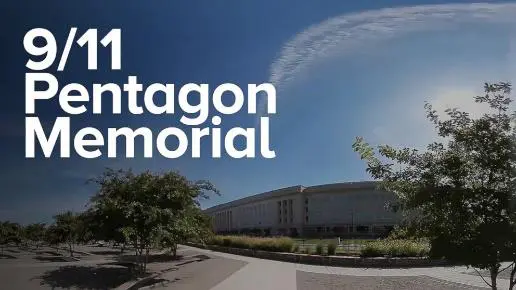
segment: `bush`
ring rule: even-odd
[[[327,254],[330,255],[335,255],[337,246],[335,243],[329,243],[327,246]]]
[[[316,246],[316,254],[318,255],[322,255],[323,253],[323,244],[319,243]]]
[[[299,244],[295,243],[293,248],[292,252],[297,253],[300,251],[300,247]]]
[[[392,240],[381,240],[368,242],[361,250],[361,256],[366,257],[377,257],[381,256],[400,257],[419,257],[428,256],[430,249],[429,244],[423,241],[403,240]]]
[[[292,239],[284,237],[278,238],[263,238],[259,237],[239,236],[214,236],[207,244],[229,247],[247,249],[261,250],[275,252],[291,252],[295,243]]]
[[[402,227],[397,225],[389,232],[387,239],[392,240],[402,240],[413,239],[413,237],[409,232],[409,231],[406,227]]]

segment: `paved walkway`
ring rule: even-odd
[[[211,251],[183,246],[186,248],[200,252],[225,258],[243,261],[247,263],[244,267],[237,271],[214,287],[213,290],[238,290],[242,289],[251,290],[271,290],[275,289],[288,290],[292,290],[303,289],[302,285],[297,285],[299,279],[297,277],[298,273],[308,273],[327,274],[325,275],[315,275],[323,277],[335,277],[344,279],[351,276],[358,277],[373,276],[374,278],[383,277],[387,280],[395,280],[401,277],[408,281],[424,278],[426,282],[431,281],[432,285],[437,285],[435,289],[472,289],[487,288],[487,286],[478,275],[476,275],[473,269],[469,269],[465,267],[444,267],[422,268],[398,269],[382,269],[350,268],[319,266],[307,265],[261,259]],[[505,279],[498,278],[498,283],[499,289],[508,289],[509,281]],[[357,289],[352,287],[330,287],[327,282],[323,282],[328,286],[320,289]],[[376,287],[371,288],[363,287],[366,289],[381,289]],[[409,277],[414,277],[414,279],[405,279]],[[424,286],[417,289],[425,289]]]

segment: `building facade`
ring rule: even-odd
[[[392,193],[379,190],[376,182],[349,182],[314,186],[310,187],[296,186],[285,188],[248,197],[212,207],[205,210],[205,213],[212,217],[213,229],[216,233],[253,233],[265,235],[315,236],[380,236],[385,234],[402,219],[400,213],[393,212],[387,205],[395,201],[397,197]]]

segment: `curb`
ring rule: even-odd
[[[188,246],[220,252],[250,257],[287,262],[294,263],[315,265],[330,266],[364,268],[406,268],[429,267],[448,266],[455,265],[446,260],[442,260],[416,257],[364,257],[342,256],[325,256],[290,253],[272,252],[249,249],[233,248],[211,245],[206,245],[187,243]]]

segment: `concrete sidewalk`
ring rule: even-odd
[[[238,289],[255,290],[273,289],[292,290],[297,290],[296,279],[296,268],[276,263],[268,263],[268,261],[263,260],[261,261],[254,261],[250,263],[213,288],[213,290],[234,290]]]
[[[421,268],[387,269],[359,268],[349,268],[318,266],[299,264],[267,260],[211,251],[209,250],[183,246],[196,251],[229,259],[240,260],[249,263],[213,288],[215,290],[239,290],[243,289],[256,290],[271,290],[275,289],[288,290],[299,289],[297,283],[296,275],[298,271],[312,273],[338,275],[344,276],[365,277],[367,276],[392,278],[397,277],[430,277],[440,280],[435,280],[436,285],[441,285],[445,287],[449,285],[449,289],[488,288],[479,276],[474,274],[474,270],[466,267],[443,267]],[[509,284],[509,280],[499,278],[497,282],[500,289],[508,289]]]

